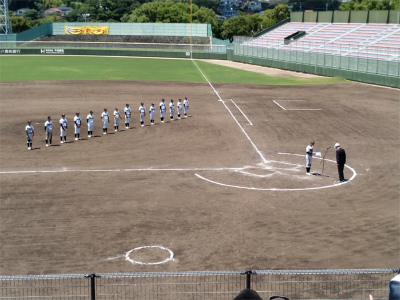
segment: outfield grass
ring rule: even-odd
[[[158,59],[123,57],[65,56],[0,56],[0,81],[54,80],[95,80],[172,81],[206,82],[204,78],[190,59]],[[210,82],[255,84],[268,85],[295,85],[343,82],[346,80],[339,78],[318,78],[312,79],[275,77],[213,64],[202,61],[195,61]]]

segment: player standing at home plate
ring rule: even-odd
[[[88,133],[88,138],[93,137],[93,133],[94,117],[93,112],[91,109],[89,113],[87,116]]]
[[[115,108],[115,110],[113,114],[114,116],[114,131],[120,131],[119,128],[119,119],[122,119],[121,115],[120,117],[120,113],[118,109],[119,108]]]
[[[141,103],[141,106],[139,107],[140,123],[143,128],[144,125],[145,109],[144,103]]]
[[[173,121],[174,109],[175,107],[173,99],[171,99],[171,101],[169,105],[170,113],[170,117],[171,121]]]
[[[180,118],[182,107],[182,99],[179,99],[177,104],[178,114],[178,119],[182,119]]]
[[[187,113],[189,106],[189,102],[186,96],[183,102],[184,110],[185,119],[186,117],[187,119]]]
[[[76,112],[76,116],[74,118],[74,128],[75,140],[79,140],[80,136],[80,131],[81,123],[80,112]]]
[[[128,129],[129,129],[130,118],[131,114],[131,108],[130,108],[128,103],[127,102],[125,109],[124,107],[125,119],[125,128]]]
[[[151,125],[154,125],[154,121],[155,109],[154,103],[152,103],[149,109],[149,113],[150,117]]]
[[[52,125],[51,116],[48,116],[47,120],[44,124],[44,129],[46,133],[46,145],[47,147],[52,145]]]
[[[164,123],[164,115],[166,110],[166,106],[165,99],[162,99],[160,103],[160,112],[161,122]]]
[[[312,157],[314,154],[314,149],[313,147],[315,143],[314,141],[311,141],[309,145],[306,148],[306,175],[311,175],[310,170],[312,161]]]
[[[25,129],[26,136],[27,140],[27,144],[28,150],[32,150],[34,149],[32,145],[33,145],[34,128],[31,124],[31,120],[28,120]]]
[[[103,134],[108,134],[107,130],[108,130],[109,115],[107,111],[107,108],[104,108],[104,110],[102,114],[101,113],[101,117],[103,125]]]
[[[60,121],[59,119],[60,129],[60,142],[61,144],[67,142],[66,133],[67,135],[67,119],[65,118],[65,114],[62,114],[61,117]],[[64,138],[64,142],[63,140]]]

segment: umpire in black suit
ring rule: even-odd
[[[346,154],[344,149],[342,149],[339,143],[336,143],[334,147],[335,147],[336,151],[336,157],[338,172],[339,176],[339,180],[340,182],[344,182],[345,181],[344,176],[344,166],[346,162]]]

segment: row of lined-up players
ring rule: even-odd
[[[59,121],[60,127],[60,144],[68,142],[66,138],[67,130],[67,120],[64,113]],[[31,120],[28,120],[25,130],[27,141],[28,150],[34,149],[32,145],[34,133],[34,128],[31,124]],[[48,116],[48,118],[44,125],[44,128],[46,132],[46,146],[52,146],[52,125],[51,116]],[[184,115],[186,118],[189,106],[190,104],[186,96],[183,102],[180,98],[177,103],[177,109],[178,119],[181,119],[181,113],[183,108]],[[75,140],[79,140],[80,136],[81,120],[80,113],[76,111],[76,115],[74,118],[74,128]],[[103,134],[108,134],[109,113],[105,107],[101,115],[103,127]],[[93,137],[93,131],[94,117],[92,109],[87,117],[88,137]],[[128,103],[124,109],[125,119],[125,129],[130,129],[131,109]],[[119,131],[119,120],[122,118],[117,107],[113,114],[114,116],[114,131]],[[166,112],[166,106],[165,99],[162,99],[159,105],[161,122],[164,123],[164,116]],[[144,127],[144,118],[147,110],[142,102],[139,108],[140,123]],[[174,117],[175,107],[174,101],[172,98],[169,105],[170,119],[172,121]],[[149,112],[151,125],[154,125],[155,108],[154,103],[152,103]]]

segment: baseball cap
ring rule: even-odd
[[[340,144],[339,143],[335,143],[334,147],[340,147]]]

